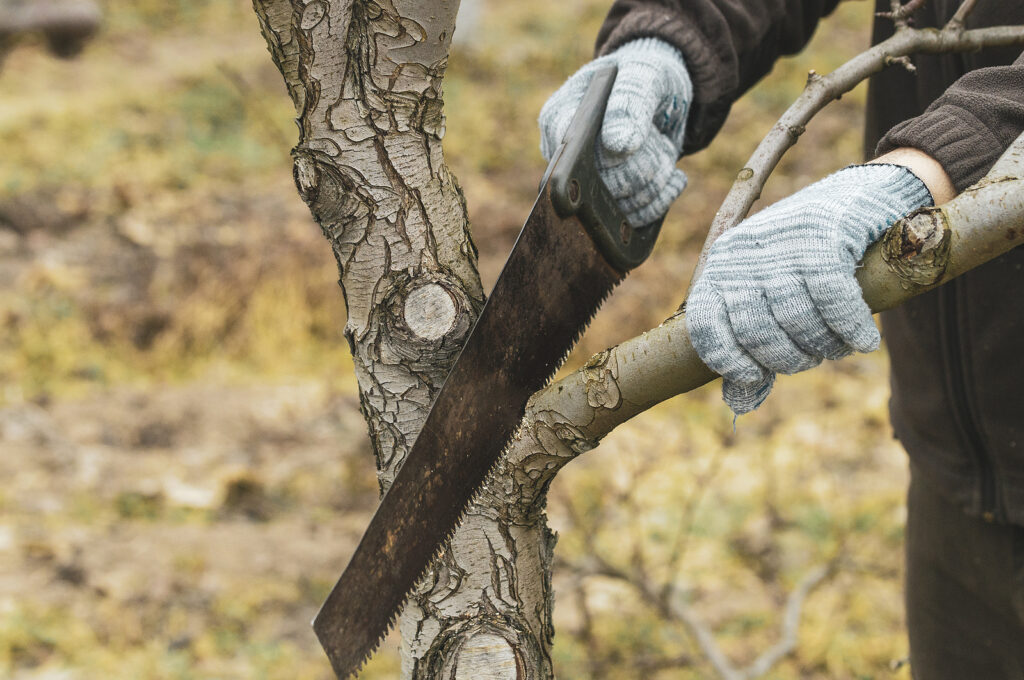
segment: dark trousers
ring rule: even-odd
[[[913,475],[909,492],[906,546],[906,602],[911,664],[914,680],[1024,680],[1024,527],[993,524],[968,516],[941,498],[917,475]]]

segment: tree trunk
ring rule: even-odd
[[[462,195],[442,156],[442,82],[459,4],[457,0],[253,0],[262,30],[296,107],[300,139],[293,152],[295,184],[330,243],[338,263],[348,314],[345,332],[352,349],[363,414],[368,424],[382,493],[388,488],[426,417],[430,405],[484,303]],[[535,498],[551,476],[544,476],[544,456],[501,479],[479,505],[473,507],[446,554],[422,582],[401,618],[403,678],[541,679],[553,676],[549,652],[552,638],[550,572],[554,539],[540,510],[518,500]]]

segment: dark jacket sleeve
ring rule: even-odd
[[[962,191],[982,178],[1005,150],[1024,130],[1024,54],[1011,65],[988,67],[969,72],[954,83],[920,115],[895,126],[879,142],[877,153],[881,154],[899,147],[913,147],[922,150],[940,162],[958,190]]]
[[[607,54],[625,43],[641,37],[656,37],[676,46],[682,52],[694,86],[694,101],[689,115],[684,153],[691,153],[707,146],[721,127],[733,102],[769,71],[778,57],[796,53],[808,42],[820,18],[831,12],[840,0],[616,0],[598,36],[597,54]]]

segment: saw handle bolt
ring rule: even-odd
[[[627,272],[642,263],[649,255],[660,230],[662,219],[639,228],[629,225],[617,202],[600,177],[596,157],[596,147],[610,94],[616,78],[617,66],[610,64],[595,72],[570,124],[561,145],[553,154],[541,185],[541,194],[548,192],[556,214],[563,219],[575,218],[580,221],[606,261],[620,272]]]

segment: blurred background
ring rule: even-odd
[[[344,337],[345,311],[332,255],[292,184],[289,151],[296,138],[291,106],[247,0],[101,0],[97,34],[64,47],[70,61],[52,56],[53,35],[0,33],[0,492],[0,677],[27,680],[333,677],[308,623],[344,565],[377,501],[373,466]],[[906,654],[900,587],[905,461],[887,423],[887,361],[881,351],[782,379],[765,406],[734,424],[715,386],[670,401],[628,423],[559,475],[548,511],[558,532],[554,660],[561,679],[715,677],[684,620],[659,606],[652,594],[676,588],[733,663],[743,667],[778,641],[785,602],[810,574],[825,573],[803,603],[797,650],[764,676],[781,679],[909,678],[889,665]],[[446,81],[447,159],[465,189],[486,287],[491,285],[533,200],[542,168],[535,118],[546,97],[587,58],[609,0],[465,0]],[[596,319],[570,364],[658,323],[680,304],[703,236],[730,183],[756,144],[802,88],[808,68],[826,73],[868,45],[870,3],[844,3],[801,56],[786,60],[736,107],[713,147],[683,161],[691,186],[672,210],[653,257],[620,288]],[[764,192],[766,203],[860,157],[862,87],[817,117]],[[397,640],[392,638],[362,676],[369,679],[398,676]],[[0,0],[0,19],[33,4],[44,0]]]

